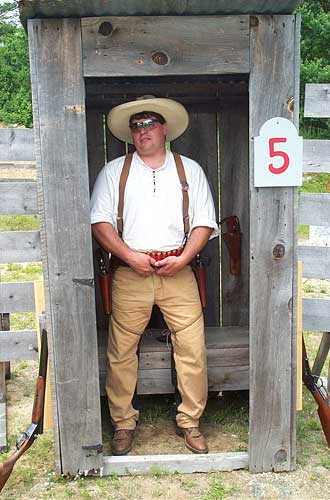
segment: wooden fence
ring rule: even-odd
[[[303,329],[324,332],[313,368],[315,374],[320,374],[330,347],[330,304],[330,297],[326,298],[303,298]],[[300,198],[300,207],[299,220],[300,224],[323,226],[330,227],[330,193],[301,193]],[[303,263],[303,278],[330,279],[330,246],[309,246],[301,245],[298,249],[300,258]],[[305,173],[330,173],[330,140],[304,140],[304,155],[303,168]],[[330,118],[330,84],[306,84],[304,114],[305,118]]]
[[[0,330],[0,450],[6,438],[4,428],[5,401],[4,386],[4,361],[37,359],[37,338],[36,331],[9,331]],[[34,138],[32,129],[0,129],[0,167],[13,168],[30,166],[34,159]],[[38,214],[37,191],[36,181],[19,181],[11,179],[0,179],[0,214]],[[39,230],[38,231],[0,232],[0,263],[41,262]],[[34,284],[30,282],[22,283],[0,283],[0,315],[16,312],[36,311],[35,298]],[[299,223],[309,225],[330,226],[330,194],[301,193],[300,200]],[[303,278],[330,279],[330,248],[301,245],[299,249],[299,257],[303,263]],[[330,140],[304,140],[303,173],[330,173]],[[330,298],[322,299],[303,298],[303,330],[330,331]],[[306,85],[305,117],[330,117],[330,85]],[[329,335],[325,332],[320,348],[318,364],[323,360],[327,351],[324,346],[329,344]]]

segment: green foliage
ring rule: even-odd
[[[1,79],[0,102],[0,120],[6,124],[12,124],[16,123],[28,127],[32,127],[31,87],[30,82],[29,64],[27,35],[22,27],[16,27],[11,24],[0,22],[0,69]]]
[[[297,10],[302,15],[301,40],[301,66],[300,71],[301,93],[301,109],[303,106],[306,83],[330,83],[330,0],[304,0]],[[330,134],[330,120],[308,119],[304,121],[303,112],[300,112],[300,122],[301,134],[306,138],[329,138]]]

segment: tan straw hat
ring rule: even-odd
[[[110,130],[114,136],[123,141],[132,144],[133,140],[129,126],[129,120],[132,115],[146,111],[157,113],[163,116],[167,124],[168,128],[167,141],[171,141],[179,137],[185,131],[188,126],[189,120],[188,114],[183,105],[171,99],[165,98],[156,98],[153,96],[147,95],[141,97],[136,100],[119,105],[113,108],[108,115],[107,122]]]

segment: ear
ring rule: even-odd
[[[164,123],[162,126],[165,138],[167,136],[168,132],[168,127],[167,123]]]

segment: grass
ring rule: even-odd
[[[216,474],[215,478],[212,481],[207,491],[201,500],[220,500],[224,499],[230,495],[233,495],[237,489],[235,485],[228,487],[224,484],[223,480],[220,474]]]
[[[37,215],[2,215],[0,218],[0,231],[18,231],[39,230],[40,227],[39,216]]]

